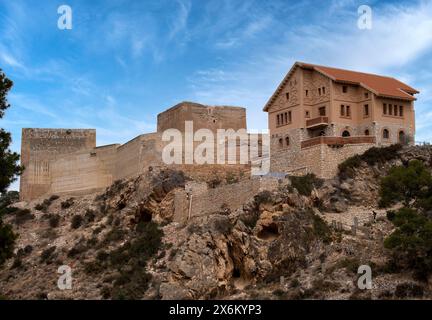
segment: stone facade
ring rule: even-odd
[[[336,173],[338,164],[344,159],[374,146],[384,146],[397,143],[412,144],[414,140],[415,130],[414,94],[418,92],[414,89],[392,78],[301,63],[296,63],[287,75],[269,100],[264,109],[268,114],[268,125],[270,130],[271,148],[271,171],[298,174],[312,172],[323,178],[330,178]],[[338,137],[341,139],[319,139],[322,137]]]

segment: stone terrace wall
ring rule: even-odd
[[[362,144],[347,144],[342,147],[338,148],[331,147],[326,144],[321,144],[298,150],[284,150],[277,152],[273,152],[271,155],[271,172],[282,172],[294,175],[303,175],[307,173],[314,173],[319,177],[327,179],[332,178],[337,174],[339,164],[348,158],[356,154],[361,154],[371,147],[376,145],[372,143],[366,143]]]
[[[237,183],[225,185],[212,189],[207,188],[206,184],[200,184],[186,185],[185,190],[176,190],[175,197],[174,203],[175,207],[174,221],[178,222],[185,222],[190,218],[220,212],[225,209],[235,210],[240,208],[249,200],[262,190],[273,190],[277,188],[278,184],[278,179],[270,177],[257,178],[257,177],[241,181]],[[193,197],[190,202],[190,195]]]

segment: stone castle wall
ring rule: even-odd
[[[21,160],[26,169],[21,177],[20,186],[20,195],[22,200],[29,200],[48,194],[83,194],[105,188],[117,180],[127,179],[147,171],[149,167],[164,166],[162,155],[163,148],[170,142],[162,142],[162,134],[165,129],[174,128],[184,132],[184,121],[193,121],[194,131],[203,128],[211,129],[214,133],[218,129],[246,129],[246,117],[244,108],[230,107],[209,107],[192,103],[182,103],[158,115],[158,132],[141,135],[122,145],[116,144],[100,147],[96,147],[96,130],[45,129],[23,129]],[[208,166],[184,165],[171,165],[194,176],[207,175],[211,172],[249,170],[249,163],[239,164],[239,153],[241,145],[237,144],[236,151],[237,159],[235,164],[217,165],[211,165],[211,171]],[[194,150],[201,142],[194,141]],[[184,154],[182,158],[184,164]]]
[[[51,187],[51,167],[53,162],[65,155],[94,148],[96,145],[96,134],[95,130],[89,129],[30,129],[24,128],[22,132],[21,157],[21,163],[25,168],[20,180],[20,194],[22,199],[29,199],[37,197],[48,192]]]

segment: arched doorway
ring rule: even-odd
[[[406,143],[406,137],[405,132],[401,130],[400,132],[399,130],[398,140],[399,138],[399,143],[404,144]]]
[[[342,133],[342,137],[350,137],[350,132],[348,130],[344,130]]]

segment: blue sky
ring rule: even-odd
[[[240,0],[64,0],[60,1],[0,0],[0,66],[16,84],[8,99],[12,105],[0,125],[13,133],[13,150],[20,151],[21,127],[38,127],[97,128],[97,145],[127,141],[139,134],[156,130],[156,114],[177,103],[186,100],[215,105],[219,104],[243,106],[247,108],[249,129],[267,128],[266,114],[260,110],[295,60],[394,76],[419,89],[421,93],[416,104],[418,141],[432,141],[432,1],[365,1],[343,0],[326,1]],[[360,30],[357,26],[357,8],[365,3],[373,9],[373,30]],[[73,30],[59,30],[57,8],[64,3],[73,9]]]

